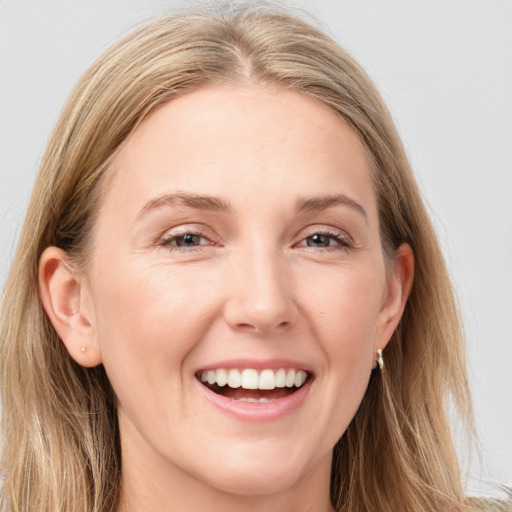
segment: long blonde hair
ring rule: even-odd
[[[374,187],[377,193],[383,250],[390,259],[401,242],[408,242],[414,251],[416,272],[413,288],[401,322],[385,352],[385,372],[373,372],[366,395],[352,423],[334,449],[330,498],[337,510],[346,512],[468,510],[447,418],[448,400],[471,429],[471,404],[466,377],[464,343],[456,304],[439,245],[392,118],[367,75],[338,44],[310,25],[279,10],[245,6],[221,12],[193,11],[169,15],[138,29],[113,46],[92,65],[74,89],[48,143],[4,293],[1,314],[1,376],[3,414],[2,503],[8,510],[97,512],[116,511],[119,502],[121,465],[118,425],[113,394],[102,366],[90,369],[79,366],[69,356],[45,314],[38,295],[38,262],[44,248],[54,245],[64,249],[80,264],[87,265],[90,232],[101,197],[99,182],[122,143],[148,113],[166,101],[208,84],[247,81],[292,89],[313,98],[347,120],[362,138],[372,162]]]

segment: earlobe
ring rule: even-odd
[[[403,314],[412,287],[414,275],[414,254],[409,244],[403,243],[396,251],[389,278],[385,296],[380,314],[377,337],[376,337],[375,350],[385,348],[397,326]]]
[[[71,357],[79,364],[85,367],[97,366],[102,362],[100,349],[97,340],[93,311],[90,305],[90,291],[82,275],[73,271],[66,252],[56,247],[48,247],[42,254],[39,264],[39,287],[41,300],[48,317]]]

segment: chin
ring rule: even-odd
[[[280,494],[292,488],[300,481],[302,474],[294,468],[287,467],[283,466],[277,470],[273,467],[259,465],[258,467],[241,468],[240,466],[230,471],[217,476],[211,483],[212,486],[229,494],[244,496],[251,496],[274,495]]]
[[[331,452],[322,458],[312,455],[305,454],[301,457],[294,457],[292,453],[274,449],[267,458],[260,450],[259,456],[256,450],[249,450],[244,454],[240,454],[236,457],[231,457],[215,467],[203,468],[211,486],[230,494],[245,496],[255,496],[279,494],[291,489],[300,484],[301,479],[306,475],[317,473],[330,475]]]

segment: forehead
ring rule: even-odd
[[[294,199],[305,194],[320,195],[339,192],[350,196],[359,201],[372,201],[374,197],[370,174],[370,166],[364,146],[355,130],[343,119],[313,99],[294,91],[258,86],[218,87],[198,90],[170,101],[149,114],[125,142],[110,169],[105,192],[109,202],[121,197],[132,206],[158,194],[184,191],[219,196],[227,196],[230,201],[249,201],[256,197],[270,202],[274,199],[282,202],[287,194]]]

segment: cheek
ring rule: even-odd
[[[310,306],[308,316],[309,323],[315,331],[314,336],[318,341],[324,356],[326,367],[322,374],[328,377],[321,383],[327,388],[325,406],[326,412],[331,418],[332,438],[335,442],[342,434],[356,413],[367,387],[372,368],[375,333],[382,301],[384,274],[377,273],[370,268],[365,270],[341,272],[325,280],[317,279],[315,285],[309,287],[308,299]]]
[[[367,344],[372,344],[376,329],[382,302],[384,283],[383,273],[376,272],[374,267],[370,266],[366,268],[345,269],[338,272],[332,272],[324,276],[316,274],[314,282],[307,283],[301,295],[307,297],[309,322],[316,330],[319,338],[327,345],[326,350],[340,355],[345,353],[345,358],[351,355],[364,354],[364,349]]]
[[[210,293],[185,275],[141,266],[129,265],[130,271],[125,273],[121,263],[110,271],[107,278],[98,280],[95,293],[97,335],[102,351],[103,363],[119,398],[123,397],[125,388],[142,399],[142,394],[163,385],[175,390],[181,384],[186,358],[203,336],[214,312]]]

